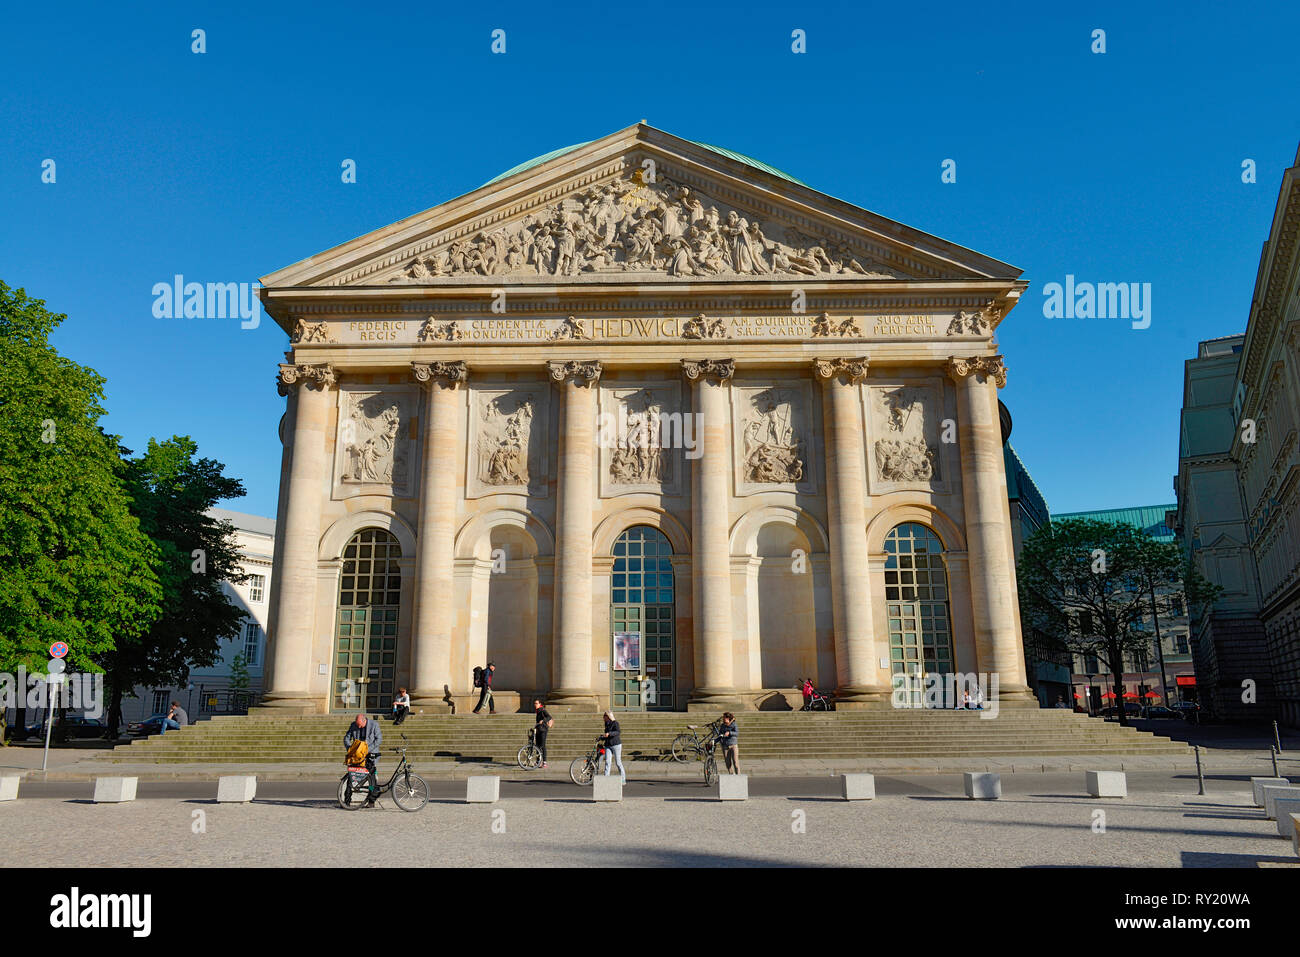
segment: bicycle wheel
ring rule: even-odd
[[[542,761],[540,748],[534,745],[526,745],[519,750],[517,758],[520,768],[526,770],[535,770],[540,768]]]
[[[717,782],[718,778],[718,774],[715,757],[710,753],[704,760],[704,774],[706,786],[711,786]]]
[[[674,738],[671,747],[672,759],[681,763],[699,759],[699,741],[692,733],[683,733]]]
[[[391,793],[395,804],[403,811],[412,812],[422,809],[428,801],[428,790],[427,783],[417,775],[408,772],[393,782]]]
[[[572,782],[580,786],[587,786],[591,784],[596,772],[595,762],[588,756],[580,756],[572,761],[569,771]]]
[[[339,806],[346,810],[356,810],[363,807],[368,797],[368,788],[364,787],[353,790],[350,775],[345,773],[339,783],[337,795]]]

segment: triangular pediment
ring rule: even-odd
[[[523,166],[470,193],[262,278],[265,287],[358,287],[709,282],[908,281],[1016,279],[1019,269],[827,196],[752,160],[640,125]]]

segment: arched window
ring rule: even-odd
[[[612,636],[611,701],[613,710],[672,710],[676,691],[675,654],[674,576],[671,561],[672,550],[669,541],[658,529],[646,526],[633,526],[621,534],[613,546],[614,561],[611,579],[611,620]]]
[[[387,711],[395,690],[398,627],[402,580],[399,565],[401,549],[397,539],[385,529],[367,528],[355,534],[344,549],[337,613],[334,708],[340,710]]]
[[[891,530],[885,540],[885,589],[892,673],[914,675],[954,673],[954,656],[950,625],[947,575],[942,543],[933,530],[916,523],[904,523]]]

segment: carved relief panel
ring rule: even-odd
[[[499,493],[545,495],[548,463],[546,438],[549,419],[549,387],[539,382],[519,385],[482,386],[471,389],[466,495],[470,498]]]
[[[343,498],[365,494],[391,495],[395,497],[412,497],[415,493],[415,468],[418,446],[413,429],[417,406],[417,393],[412,387],[391,386],[378,390],[341,390],[339,396],[338,422],[335,441],[334,498]]]
[[[816,494],[816,431],[811,381],[804,379],[766,381],[733,381],[731,389],[733,429],[733,461],[737,496],[783,490]]]
[[[867,469],[869,490],[873,495],[904,489],[922,489],[937,492],[949,492],[948,474],[955,466],[955,415],[947,407],[942,380],[926,379],[871,385],[863,388],[864,415],[867,431]],[[954,440],[949,445],[942,441],[945,435]],[[945,420],[951,420],[951,427],[945,428]]]
[[[681,493],[685,454],[698,455],[701,439],[696,418],[684,409],[680,381],[622,381],[602,383],[597,436],[600,453],[600,495],[604,497],[641,492],[675,495]]]

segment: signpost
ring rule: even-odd
[[[65,663],[62,659],[69,653],[69,647],[66,642],[58,641],[52,644],[49,649],[51,660],[49,664],[47,677],[49,701],[42,769],[43,772],[47,770],[49,749],[56,704],[59,693],[59,689],[64,680]]]

